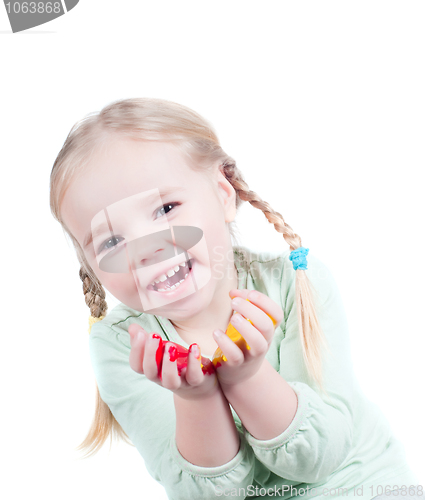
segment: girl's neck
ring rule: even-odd
[[[236,266],[233,263],[233,272],[230,277],[222,280],[213,300],[209,305],[209,307],[197,315],[184,321],[171,321],[174,327],[181,338],[190,345],[196,342],[201,349],[201,353],[205,356],[213,354],[217,347],[217,345],[212,335],[213,330],[219,329],[225,332],[233,312],[231,301],[229,294],[230,290],[238,288],[238,275]]]

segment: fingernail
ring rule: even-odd
[[[193,352],[193,353],[197,359],[200,359],[200,350],[197,344],[195,343],[194,343],[189,346],[189,352]]]
[[[220,330],[216,330],[213,332],[213,336],[216,338],[218,338],[224,335],[224,333]]]
[[[237,297],[233,299],[232,302],[233,305],[237,305],[241,304],[242,300],[241,298]]]
[[[141,330],[137,330],[135,331],[133,330],[131,334],[129,329],[128,332],[131,338],[135,338],[139,335],[140,331]]]
[[[242,319],[240,315],[241,314],[236,314],[232,315],[231,319],[231,323],[234,324],[240,323],[241,319]]]

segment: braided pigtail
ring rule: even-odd
[[[81,266],[79,273],[80,278],[83,283],[83,291],[85,298],[86,305],[90,308],[91,315],[89,319],[89,334],[92,326],[95,322],[102,320],[105,317],[107,309],[107,304],[105,300],[105,292],[100,282],[85,270],[84,266]]]
[[[97,383],[95,382],[96,387],[95,406],[96,404],[95,412],[91,426],[87,435],[83,442],[75,450],[82,450],[86,449],[86,454],[83,458],[89,457],[97,452],[103,445],[109,435],[111,439],[111,446],[113,434],[121,438],[129,444],[133,446],[128,440],[128,436],[116,420],[107,404],[101,399]],[[86,270],[84,265],[81,265],[79,273],[80,278],[83,283],[83,291],[85,298],[85,302],[90,309],[89,328],[90,335],[92,325],[96,322],[100,321],[106,316],[107,308],[107,304],[105,300],[105,292],[101,284],[94,274],[90,273]]]
[[[322,365],[320,349],[322,344],[329,351],[329,346],[320,326],[316,313],[310,282],[303,269],[296,269],[295,291],[299,329],[304,361],[309,374],[317,383],[322,392],[326,392],[323,385]],[[285,221],[280,213],[276,212],[269,204],[261,199],[255,192],[250,190],[234,160],[229,157],[222,165],[223,173],[236,192],[237,198],[236,207],[242,201],[247,201],[254,207],[261,210],[269,222],[273,224],[277,232],[281,233],[293,252],[302,247],[301,239]]]

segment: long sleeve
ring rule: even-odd
[[[251,275],[255,285],[256,271],[261,270],[262,278],[268,287],[264,292],[280,301],[284,314],[284,320],[276,332],[267,357],[271,364],[296,392],[298,400],[298,407],[293,420],[289,426],[281,435],[269,440],[257,440],[244,428],[244,435],[259,461],[277,475],[287,480],[308,483],[321,482],[337,470],[347,457],[352,446],[353,431],[352,396],[356,381],[353,372],[351,359],[347,321],[340,295],[334,280],[326,266],[313,256],[309,255],[307,275],[315,291],[316,310],[323,333],[327,340],[331,351],[330,355],[322,349],[322,370],[324,378],[324,386],[329,396],[320,394],[318,389],[309,377],[303,360],[301,342],[298,330],[298,323],[295,298],[295,273],[287,253],[282,258],[282,273],[278,279],[274,273],[274,279],[264,280],[267,273],[266,264],[262,261],[263,268],[251,268]],[[269,272],[276,270],[276,261],[270,261]]]
[[[241,426],[238,427],[241,443],[238,453],[231,461],[218,467],[209,468],[196,466],[185,460],[176,447],[175,438],[175,411],[172,392],[157,385],[144,376],[133,371],[129,365],[129,356],[130,352],[129,337],[122,324],[112,327],[100,322],[93,326],[89,341],[91,361],[101,397],[139,452],[150,475],[163,486],[171,500],[186,500],[190,498],[205,500],[216,499],[218,493],[230,488],[247,488],[253,481],[255,459],[252,450],[246,443]],[[138,322],[137,318],[133,318],[129,323]]]

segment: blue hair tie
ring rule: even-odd
[[[303,247],[299,247],[299,248],[294,250],[290,253],[289,258],[292,261],[294,270],[300,269],[301,270],[307,270],[307,261],[306,256],[308,255],[309,249]]]

